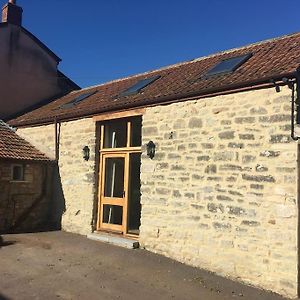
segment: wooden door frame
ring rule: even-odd
[[[102,167],[101,174],[101,184],[99,188],[100,192],[99,205],[98,209],[100,214],[98,214],[98,218],[99,222],[98,223],[97,230],[102,229],[106,230],[110,230],[123,233],[126,232],[127,224],[127,217],[128,195],[128,175],[129,169],[128,160],[129,158],[127,153],[101,153],[101,159],[100,157]],[[124,190],[125,193],[123,197],[124,198],[104,197],[105,181],[106,164],[105,160],[109,158],[124,158]],[[111,224],[103,223],[103,205],[113,205],[122,206],[122,225]],[[116,199],[113,203],[108,199]]]
[[[103,212],[102,205],[103,207],[102,198],[102,191],[104,187],[105,173],[105,166],[104,159],[106,156],[111,157],[125,157],[124,174],[124,191],[125,189],[123,212],[123,223],[122,234],[128,236],[137,238],[137,235],[127,233],[128,215],[128,194],[129,190],[130,160],[130,155],[134,153],[142,153],[141,146],[137,147],[130,147],[131,135],[131,121],[132,120],[128,119],[127,124],[127,143],[126,147],[118,148],[104,148],[104,124],[101,125],[100,130],[99,168],[98,193],[98,199],[97,216],[96,231],[110,231],[118,233],[121,233],[121,231],[112,229],[105,228],[100,225],[107,224],[102,222],[103,218]]]

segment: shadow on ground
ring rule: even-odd
[[[13,241],[4,241],[2,237],[0,235],[0,249],[3,247],[9,246],[14,244],[17,242]],[[5,298],[1,298],[4,296],[1,296],[1,293],[0,296],[0,300],[2,299],[6,299]]]
[[[0,300],[11,300],[9,298],[4,296],[0,293]]]

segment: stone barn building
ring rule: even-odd
[[[143,248],[194,266],[204,268],[213,272],[291,297],[297,297],[299,283],[298,268],[299,256],[298,233],[298,157],[297,126],[300,117],[296,110],[299,101],[300,32],[208,56],[149,72],[73,92],[29,113],[10,121],[20,134],[48,156],[57,159],[66,211],[62,217],[62,228],[67,231],[84,234],[109,232],[137,239]]]
[[[52,192],[49,183],[54,170],[53,163],[49,158],[20,137],[4,122],[0,121],[0,232],[24,232],[48,229],[50,224],[49,221],[52,220],[51,212],[53,211]]]

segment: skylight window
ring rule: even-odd
[[[205,77],[210,77],[216,75],[234,72],[237,69],[249,59],[252,55],[253,54],[250,53],[243,55],[229,58],[227,59],[222,60],[205,74]]]
[[[133,95],[139,93],[142,89],[151,84],[162,76],[158,75],[157,75],[152,77],[144,79],[143,79],[139,81],[135,84],[126,90],[120,93],[119,96],[123,97],[124,96],[128,96]]]
[[[98,91],[92,91],[94,92],[90,92],[82,94],[76,97],[76,98],[69,102],[61,105],[59,108],[60,109],[65,109],[70,108],[77,105],[84,100],[97,92]]]

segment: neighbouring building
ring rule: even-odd
[[[58,217],[54,206],[55,202],[52,198],[53,191],[51,183],[53,181],[55,172],[55,162],[50,159],[16,134],[8,125],[0,120],[0,233],[9,232],[24,232],[49,229],[54,228],[58,228],[60,220],[57,220],[55,225],[53,216]]]
[[[7,119],[33,109],[42,104],[48,103],[55,97],[61,96],[73,90],[80,89],[77,85],[58,70],[58,65],[61,59],[56,55],[36,37],[22,26],[22,8],[16,5],[16,0],[10,0],[2,9],[2,23],[0,23],[0,63],[1,67],[0,78],[0,119]]]
[[[58,160],[64,202],[66,209],[62,217],[62,228],[67,231],[88,235],[92,231],[108,231],[136,238],[145,249],[167,256],[176,260],[291,297],[296,297],[299,284],[298,265],[299,261],[298,230],[299,223],[298,206],[298,146],[296,129],[299,118],[296,109],[299,99],[300,32],[290,35],[227,51],[130,77],[73,92],[29,113],[10,121],[10,125],[17,127],[18,133],[47,155]]]

